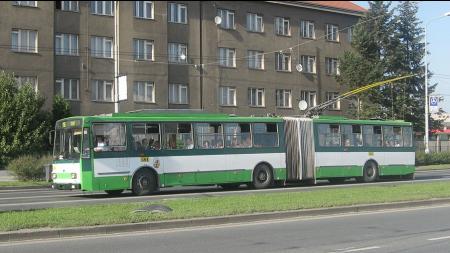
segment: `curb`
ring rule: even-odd
[[[445,198],[441,199],[437,199],[403,202],[375,204],[316,209],[299,210],[279,212],[261,213],[240,215],[190,219],[153,222],[137,223],[80,227],[57,229],[49,229],[29,230],[0,233],[0,243],[41,239],[52,239],[91,235],[108,235],[116,233],[137,232],[153,231],[167,229],[195,227],[216,225],[234,223],[239,223],[261,221],[273,219],[281,219],[313,216],[330,215],[346,213],[353,213],[394,209],[450,204],[450,198]]]
[[[0,187],[0,191],[5,190],[19,190],[36,189],[51,189],[51,186],[2,186],[4,187]]]

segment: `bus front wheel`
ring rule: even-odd
[[[156,179],[154,175],[154,174],[147,170],[139,170],[134,176],[132,182],[132,190],[133,194],[138,196],[147,195],[151,193],[156,191],[157,186],[156,185]]]
[[[253,173],[253,187],[257,189],[260,189],[267,188],[272,185],[273,181],[273,174],[271,168],[266,164],[259,164],[255,169]]]

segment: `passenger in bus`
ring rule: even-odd
[[[188,138],[186,141],[186,144],[185,149],[193,149],[194,147],[194,143],[193,145],[192,139]]]
[[[151,149],[158,150],[160,149],[160,142],[159,141],[155,141],[152,146]]]
[[[101,151],[108,151],[107,143],[105,141],[103,136],[96,136],[96,148],[95,146],[94,151],[98,152]]]
[[[135,151],[142,151],[142,146],[141,142],[137,141],[135,143]]]
[[[211,148],[209,141],[204,141],[203,144],[202,148],[207,149]]]
[[[143,139],[142,140],[142,149],[144,150],[148,150],[149,146],[149,143],[147,139],[145,138]]]

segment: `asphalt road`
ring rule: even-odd
[[[326,180],[315,186],[293,185],[285,187],[274,188],[262,190],[252,190],[242,186],[239,190],[227,191],[223,190],[219,187],[214,186],[202,187],[177,187],[164,189],[155,195],[136,197],[127,192],[118,197],[111,197],[103,192],[93,193],[89,193],[78,191],[61,191],[49,189],[28,189],[0,190],[0,211],[37,209],[41,208],[108,203],[120,203],[146,201],[174,198],[228,195],[261,193],[276,192],[312,191],[325,188],[352,187],[359,187],[368,185],[366,184],[358,184],[352,181],[342,184],[335,185],[329,184]],[[450,170],[443,170],[439,171],[417,172],[415,181],[384,181],[371,184],[372,185],[379,185],[397,183],[404,183],[446,180],[450,180]]]
[[[184,229],[178,229],[141,233],[133,233],[63,239],[32,241],[0,244],[0,253],[23,253],[56,252],[60,253],[81,252],[113,253],[118,252],[136,253],[161,252],[181,253],[192,252],[212,252],[216,253],[235,252],[259,253],[266,252],[292,252],[321,253],[375,252],[379,253],[394,252],[423,253],[423,252],[448,253],[450,248],[450,206],[384,211],[378,212],[338,215],[285,220],[277,220],[255,223],[246,223]]]

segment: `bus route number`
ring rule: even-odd
[[[140,158],[141,162],[149,162],[149,157],[142,157]]]

